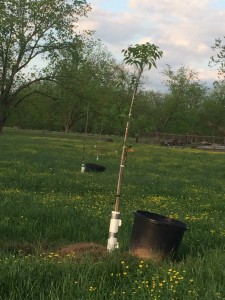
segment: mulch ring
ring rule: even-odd
[[[38,247],[33,247],[35,246],[28,243],[20,243],[12,242],[14,243],[9,243],[3,248],[4,252],[11,253],[17,256],[22,257],[33,257],[38,256],[45,260],[59,260],[70,259],[81,262],[86,258],[87,258],[93,261],[100,261],[106,259],[110,257],[110,261],[114,257],[114,253],[109,252],[106,245],[103,245],[92,242],[82,242],[65,245],[57,246],[51,246],[43,244]],[[115,256],[119,255],[120,258],[128,259],[132,257],[130,253],[126,252],[121,253],[116,251]]]

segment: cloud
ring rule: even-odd
[[[164,53],[163,57],[158,63],[158,68],[161,69],[168,63],[173,68],[177,68],[182,65],[188,66],[198,71],[201,79],[211,81],[217,79],[217,71],[209,69],[208,64],[210,57],[213,53],[211,47],[214,44],[215,38],[224,36],[225,5],[215,0],[186,0],[182,1],[178,0],[163,0],[157,1],[141,0],[131,0],[127,1],[127,8],[123,3],[123,10],[112,10],[104,8],[103,3],[108,3],[107,0],[95,1],[91,1],[92,10],[87,19],[82,19],[80,26],[84,29],[91,29],[96,31],[94,36],[103,42],[118,60],[122,60],[121,50],[132,44],[149,42],[157,45]],[[156,80],[160,80],[160,75],[154,75],[155,86],[160,86]]]
[[[160,14],[164,16],[162,17],[169,18],[175,18],[178,20],[183,20],[191,18],[192,19],[197,19],[199,15],[202,15],[202,13],[206,12],[209,5],[212,1],[208,0],[192,0],[188,1],[186,0],[182,1],[178,0],[165,0],[155,1],[143,0],[141,1],[137,0],[129,0],[129,7],[136,11],[140,12],[141,14],[145,13],[156,14]]]

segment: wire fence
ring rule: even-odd
[[[213,145],[211,144],[225,145],[225,136],[207,136],[203,135],[177,134],[162,133],[154,132],[150,132],[146,134],[139,133],[135,138],[137,144],[138,142],[143,143],[149,143],[165,145],[172,146],[181,146],[190,144]]]
[[[201,135],[179,134],[175,134],[152,132],[147,133],[139,133],[132,137],[129,137],[129,142],[134,143],[158,144],[161,145],[173,146],[196,145],[196,144],[203,145],[209,145],[216,144],[225,146],[225,136],[209,136]],[[57,135],[63,136],[68,138],[69,137],[73,138],[76,137],[81,138],[85,137],[83,133],[76,133],[72,132],[68,133],[45,130],[20,129],[16,127],[5,127],[3,131],[7,133],[22,133],[42,135],[46,136]],[[123,138],[122,136],[102,135],[101,136],[97,134],[88,133],[88,138],[95,139],[102,139],[102,141],[111,142],[115,140],[122,140]]]

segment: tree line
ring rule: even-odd
[[[77,33],[76,24],[81,16],[87,16],[91,8],[85,1],[75,1],[71,2],[55,0],[26,1],[22,0],[10,0],[0,6],[1,17],[0,22],[0,133],[4,126],[17,126],[21,128],[40,129],[59,131],[65,131],[84,132],[88,114],[88,131],[94,133],[101,133],[118,135],[123,134],[128,114],[134,78],[133,72],[125,63],[119,64],[112,55],[102,43],[93,39],[90,31],[81,34]],[[214,65],[218,66],[218,79],[210,89],[198,78],[198,74],[187,66],[182,66],[176,71],[168,65],[164,66],[163,75],[166,92],[147,90],[140,84],[137,94],[137,100],[133,108],[131,134],[146,133],[150,131],[185,134],[218,135],[225,135],[225,89],[224,76],[225,48],[223,40],[217,38],[212,48],[213,54],[209,60],[210,66]],[[46,60],[46,66],[41,68],[27,66],[39,56]]]

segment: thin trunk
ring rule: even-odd
[[[139,73],[137,79],[136,85],[135,85],[133,93],[129,111],[128,120],[126,126],[124,138],[124,143],[121,156],[120,166],[118,178],[117,189],[115,207],[115,211],[118,212],[119,212],[119,207],[121,194],[122,180],[124,171],[124,167],[126,159],[127,153],[127,148],[126,143],[128,136],[130,124],[132,113],[133,106],[137,91],[139,83],[143,70],[141,69],[140,68]]]
[[[83,164],[85,163],[86,147],[87,140],[88,130],[89,113],[89,106],[88,104],[86,116],[85,132],[85,136],[83,146],[83,156],[82,160]]]

